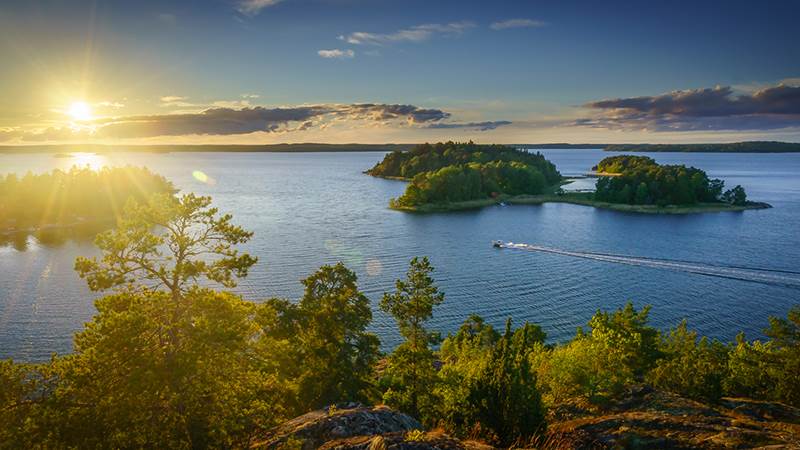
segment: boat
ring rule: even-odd
[[[492,243],[493,247],[498,248],[502,248],[503,244],[503,242],[499,240],[493,240]]]

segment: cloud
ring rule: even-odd
[[[501,121],[487,121],[479,122],[457,123],[435,123],[427,126],[426,128],[437,129],[472,129],[480,131],[487,131],[495,129],[502,126],[511,125],[512,121],[499,120]]]
[[[330,59],[347,59],[354,58],[355,52],[349,49],[345,50],[337,49],[331,49],[327,50],[320,50],[316,53],[323,58]]]
[[[545,26],[547,24],[544,22],[539,20],[516,18],[503,21],[495,22],[491,23],[490,28],[494,30],[504,30],[514,28],[536,28]]]
[[[400,119],[404,119],[411,124],[418,124],[439,121],[450,117],[450,113],[437,109],[424,109],[413,105],[391,104],[354,104],[344,106],[340,108],[337,114],[342,115],[351,120],[389,121]]]
[[[444,24],[426,24],[414,26],[406,29],[402,29],[392,33],[384,33],[356,32],[340,36],[337,38],[352,45],[383,45],[407,42],[417,43],[425,41],[435,36],[439,35],[447,37],[454,37],[459,36],[469,29],[475,27],[474,23],[467,21],[463,21]]]
[[[131,139],[164,136],[208,135],[224,136],[249,134],[254,132],[283,133],[308,130],[313,128],[324,129],[336,123],[366,124],[371,126],[422,127],[449,118],[450,114],[442,110],[401,104],[326,104],[271,108],[258,106],[238,108],[226,107],[214,107],[198,112],[174,114],[159,114],[98,118],[79,127],[72,125],[25,131],[14,129],[0,129],[0,141],[20,139],[24,141],[47,141],[93,139]]]
[[[236,7],[237,11],[245,15],[249,16],[253,16],[258,14],[262,9],[273,6],[281,2],[283,0],[240,0]]]
[[[800,87],[783,84],[779,84],[736,96],[731,86],[675,91],[659,95],[601,100],[583,105],[600,113],[592,117],[578,120],[574,124],[598,128],[621,129],[639,129],[659,131],[734,130],[765,130],[800,126]]]

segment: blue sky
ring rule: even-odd
[[[5,143],[73,142],[409,142],[444,139],[472,139],[485,142],[629,142],[728,141],[744,139],[800,140],[800,26],[800,2],[614,2],[303,0],[120,1],[4,1],[0,6],[0,142]],[[88,112],[75,115],[76,105],[84,105]],[[637,102],[602,102],[639,98]]]

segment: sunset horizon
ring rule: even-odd
[[[609,12],[543,4],[509,2],[499,9],[473,2],[402,5],[389,2],[302,0],[222,0],[190,4],[181,2],[7,2],[0,10],[0,57],[5,61],[0,108],[0,145],[66,144],[137,144],[412,143],[459,140],[487,143],[695,143],[749,141],[800,141],[800,50],[791,43],[800,37],[790,18],[798,11],[793,3],[771,3],[769,9],[748,3],[727,3],[723,9],[700,4],[681,9],[628,3]]]

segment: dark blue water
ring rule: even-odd
[[[254,301],[272,296],[296,298],[303,292],[299,281],[323,264],[343,261],[358,273],[360,285],[376,306],[382,292],[392,288],[393,279],[403,275],[411,256],[428,255],[437,269],[435,275],[447,299],[436,311],[431,326],[446,333],[455,329],[472,312],[500,326],[508,316],[541,324],[553,341],[568,339],[598,308],[612,309],[632,299],[637,306],[652,304],[651,322],[660,328],[671,326],[686,317],[701,333],[728,341],[740,330],[759,338],[769,315],[784,315],[793,304],[800,303],[800,290],[792,287],[542,253],[492,249],[491,239],[529,243],[573,251],[607,253],[794,271],[800,271],[800,154],[708,154],[662,153],[650,155],[660,162],[695,165],[730,185],[743,184],[752,200],[771,202],[773,209],[679,216],[641,215],[600,210],[577,205],[555,204],[487,208],[482,210],[434,215],[412,215],[386,209],[388,199],[403,192],[404,183],[372,178],[360,173],[382,158],[380,153],[297,154],[199,154],[124,154],[112,157],[81,156],[80,163],[145,165],[173,180],[182,190],[211,195],[222,211],[233,213],[235,221],[256,233],[245,249],[259,257],[259,263],[237,290]],[[71,241],[58,245],[43,245],[30,238],[26,245],[0,247],[0,356],[24,360],[43,360],[53,352],[70,352],[72,334],[94,314],[94,297],[71,269],[75,256],[96,254],[89,241]],[[597,150],[553,150],[544,152],[566,176],[584,173],[607,154]],[[74,160],[42,155],[0,155],[0,172],[42,171],[70,165]],[[376,309],[373,327],[388,348],[399,338],[392,320]],[[213,183],[201,183],[191,176],[196,169],[213,178]]]

